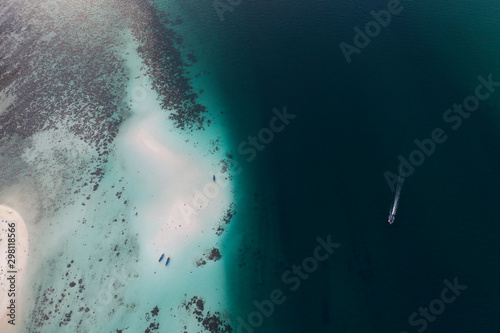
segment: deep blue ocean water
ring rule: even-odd
[[[456,131],[442,119],[445,111],[475,92],[479,75],[500,81],[500,7],[496,1],[404,1],[399,15],[393,15],[390,23],[348,64],[339,46],[342,41],[352,45],[356,26],[362,28],[373,19],[369,11],[386,9],[389,1],[275,1],[245,0],[224,13],[224,21],[220,20],[211,2],[186,1],[181,5],[198,41],[194,47],[228,106],[235,158],[244,168],[244,177],[237,189],[239,217],[261,245],[259,256],[245,268],[229,270],[230,279],[239,291],[234,297],[243,318],[256,309],[251,301],[269,299],[270,292],[276,287],[285,292],[286,299],[255,331],[274,332],[497,332],[500,327],[496,312],[499,307],[498,258],[500,159],[498,154],[500,110],[500,91],[493,93]],[[399,154],[406,158],[417,148],[413,140],[430,138],[434,128],[441,128],[448,137],[405,181],[395,224],[390,226],[386,219],[394,196],[384,178],[386,170],[397,174]],[[292,292],[281,274],[311,255],[317,244],[316,238],[329,236],[341,246]],[[296,116],[250,163],[238,151],[236,146],[269,125],[273,108],[284,108]],[[468,288],[436,316],[412,325],[408,322],[411,315],[441,296],[445,280],[455,279]]]

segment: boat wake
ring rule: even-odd
[[[398,206],[401,190],[403,185],[404,179],[401,174],[401,167],[400,165],[398,179],[396,187],[394,200],[389,216],[388,221],[390,224],[394,223],[395,218]]]

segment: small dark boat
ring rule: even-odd
[[[166,261],[165,267],[166,266],[167,266],[170,260],[170,256],[169,256]]]
[[[165,254],[162,254],[159,260],[159,262],[163,259],[164,255]]]

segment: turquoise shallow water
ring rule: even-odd
[[[287,300],[258,328],[264,332],[282,331],[353,332],[416,332],[423,324],[409,324],[409,317],[422,306],[428,306],[444,288],[443,280],[456,278],[469,288],[426,328],[427,332],[470,331],[478,328],[493,333],[497,328],[494,311],[498,290],[493,280],[498,268],[489,261],[499,253],[495,242],[498,193],[497,157],[499,96],[497,92],[481,104],[478,110],[455,131],[443,119],[443,112],[474,92],[478,75],[498,77],[500,41],[497,4],[492,1],[479,2],[423,1],[402,2],[403,10],[348,65],[338,45],[342,42],[353,43],[355,25],[362,27],[372,19],[369,11],[387,8],[387,1],[365,3],[348,1],[322,2],[243,2],[224,14],[225,20],[219,22],[209,4],[189,5],[199,27],[207,57],[223,53],[215,67],[226,80],[216,82],[229,103],[247,108],[250,100],[256,102],[251,114],[236,108],[231,112],[237,142],[267,126],[270,108],[284,105],[298,117],[261,152],[250,167],[258,194],[272,192],[272,198],[264,205],[273,213],[272,224],[279,234],[273,236],[281,251],[264,250],[263,260],[272,263],[273,268],[268,268],[263,284],[255,281],[254,294],[240,302],[251,306],[252,301],[266,299],[274,288],[289,288],[282,280],[282,273],[308,256],[314,247],[316,237],[330,234],[342,246],[305,281],[298,290],[287,294]],[[416,148],[414,140],[429,138],[434,128],[442,128],[449,137],[405,182],[395,225],[389,227],[386,221],[394,197],[383,177],[385,171],[397,172],[399,154],[407,157]],[[252,68],[252,77],[247,81],[242,68]],[[234,91],[241,84],[246,89]]]
[[[224,300],[209,311],[222,311],[222,318],[236,332],[498,332],[497,312],[499,291],[496,281],[498,194],[499,179],[497,154],[500,90],[494,93],[455,131],[443,119],[443,112],[474,92],[480,75],[500,81],[498,55],[500,50],[499,7],[494,1],[401,1],[404,8],[348,65],[339,47],[340,42],[353,43],[355,25],[362,28],[372,19],[369,11],[386,9],[388,1],[359,2],[355,1],[242,1],[220,19],[211,2],[157,2],[159,10],[179,16],[183,23],[174,27],[184,41],[180,49],[184,57],[193,54],[198,60],[185,70],[208,113],[217,135],[190,134],[182,138],[205,148],[198,158],[220,148],[214,156],[232,155],[234,183],[233,192],[236,214],[216,245],[225,260],[189,273],[167,297],[147,286],[170,282],[157,275],[144,280],[142,267],[153,245],[143,248],[138,245],[148,232],[142,234],[128,200],[158,192],[146,190],[134,168],[144,162],[137,158],[110,165],[103,161],[108,155],[118,125],[133,114],[125,99],[129,81],[121,75],[124,64],[104,51],[111,45],[122,46],[120,6],[110,7],[90,23],[77,20],[87,7],[57,7],[49,0],[45,7],[57,24],[112,31],[110,45],[86,36],[99,47],[83,51],[71,45],[79,34],[52,36],[45,16],[32,14],[19,1],[2,16],[4,27],[14,27],[2,46],[8,75],[1,75],[1,199],[26,207],[40,238],[35,243],[36,272],[44,275],[30,287],[33,311],[23,321],[34,333],[46,314],[50,319],[45,327],[57,328],[65,313],[47,305],[52,300],[58,301],[70,281],[84,279],[84,300],[70,290],[62,304],[83,304],[71,316],[84,320],[80,331],[91,331],[88,327],[143,330],[149,323],[160,323],[162,329],[186,326],[187,332],[210,329],[198,326],[198,317],[170,299],[189,299],[206,285],[215,286],[214,299]],[[399,154],[407,158],[416,147],[414,140],[429,138],[434,128],[442,128],[448,137],[404,183],[395,225],[389,226],[386,219],[394,197],[383,176],[386,171],[397,173]],[[259,133],[284,106],[296,117],[270,140],[251,162],[238,146]],[[420,307],[439,306],[443,291],[455,279],[468,287],[442,309],[434,308],[431,318],[418,313]],[[328,239],[341,246],[316,266],[311,258],[317,258],[318,237]],[[34,73],[26,73],[19,56],[36,59]],[[152,32],[147,11],[140,19],[139,31]],[[62,129],[39,136],[35,133],[60,122]],[[147,319],[155,304],[161,306],[159,319]],[[55,38],[59,59],[52,54],[51,38]],[[112,236],[120,233],[128,240],[124,245]],[[121,259],[130,250],[137,262]],[[83,55],[74,63],[63,55]],[[151,188],[161,183],[144,176]],[[210,170],[217,162],[196,165]],[[199,173],[210,180],[213,172],[206,170]],[[124,173],[134,181],[124,187]],[[177,257],[191,260],[188,250]],[[45,237],[52,239],[49,246],[40,241]],[[104,264],[113,267],[116,274],[108,272]],[[269,299],[277,301],[270,311]],[[101,68],[96,76],[89,69]],[[136,4],[130,0],[126,12]],[[219,138],[220,144],[205,142]],[[293,265],[306,266],[299,272]],[[98,181],[101,170],[107,175]],[[149,219],[160,226],[160,219]],[[83,102],[77,96],[89,96]]]
[[[18,326],[8,330],[30,332],[53,331],[82,332],[164,330],[205,330],[228,331],[231,318],[224,264],[232,257],[224,251],[221,235],[232,217],[233,185],[229,180],[222,187],[224,170],[228,164],[223,116],[206,113],[196,101],[185,69],[188,59],[181,58],[181,38],[171,29],[172,21],[163,27],[157,11],[149,3],[130,1],[115,7],[113,2],[57,3],[49,0],[28,5],[24,0],[1,5],[2,54],[0,152],[0,201],[13,206],[23,215],[28,227],[31,254],[28,276],[19,287]],[[171,258],[168,266],[157,260],[162,253]]]

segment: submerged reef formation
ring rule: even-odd
[[[194,315],[200,326],[206,331],[212,333],[230,333],[233,331],[231,327],[224,318],[225,316],[219,312],[212,313],[209,311],[205,311],[205,301],[197,296],[193,296],[190,300],[183,303],[183,307],[190,313]],[[182,333],[188,333],[187,331]]]
[[[134,114],[128,93],[130,78],[126,49],[133,41],[142,60],[142,68],[158,95],[163,113],[184,133],[200,130],[209,125],[207,109],[198,103],[187,72],[189,65],[197,61],[196,55],[184,52],[182,39],[174,28],[183,21],[158,10],[153,0],[111,0],[93,1],[15,0],[0,4],[0,112],[0,188],[22,185],[22,191],[32,190],[38,216],[34,219],[47,234],[59,228],[53,217],[59,213],[68,215],[65,237],[43,256],[43,265],[33,266],[40,278],[33,281],[30,310],[24,319],[27,332],[46,332],[58,327],[65,331],[83,332],[103,318],[117,318],[137,311],[137,304],[126,299],[123,292],[126,286],[139,277],[139,247],[135,219],[140,218],[139,209],[132,208],[131,187],[126,178],[115,173],[117,138],[121,125]],[[230,332],[229,326],[223,322],[218,312],[212,313],[198,303],[196,318],[204,329],[211,332]],[[143,329],[149,332],[158,331],[161,314],[156,306],[148,317],[154,319]],[[214,248],[205,255],[206,260],[218,261],[222,256],[218,249]],[[233,204],[220,224],[227,225],[235,212]],[[220,167],[229,179],[229,163],[224,160]],[[96,285],[101,286],[106,298],[96,294]],[[76,211],[82,215],[70,215]],[[105,214],[113,210],[113,216]]]

